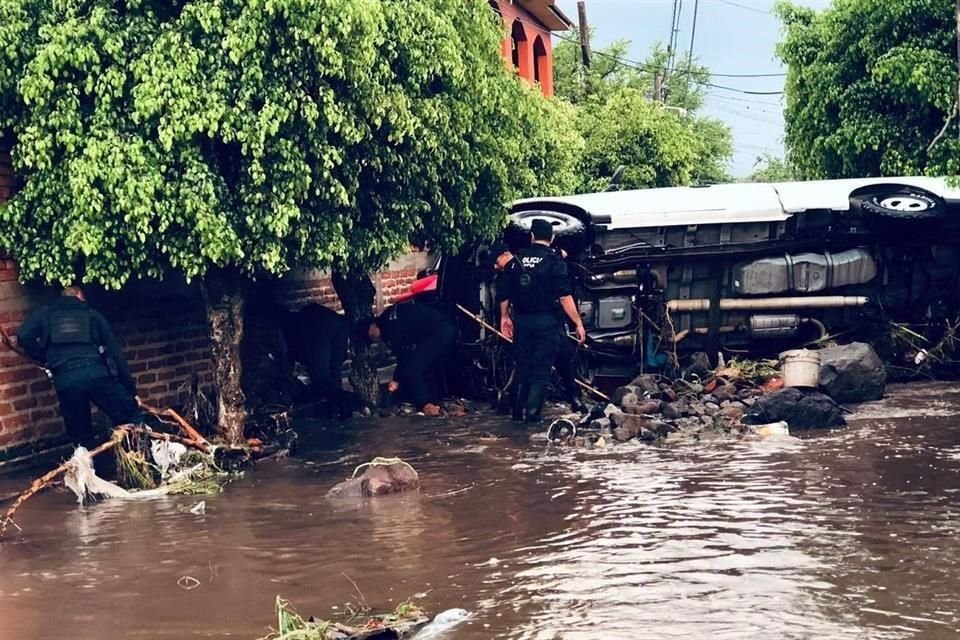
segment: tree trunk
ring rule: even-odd
[[[214,379],[217,395],[217,434],[226,444],[235,445],[244,443],[244,427],[246,419],[245,397],[241,387],[241,368],[240,348],[244,327],[243,315],[245,303],[242,277],[238,273],[218,271],[209,274],[201,283],[210,335],[213,363]]]
[[[332,282],[347,318],[353,327],[362,319],[371,317],[376,290],[369,275],[364,273],[333,271]],[[353,355],[349,380],[354,390],[362,401],[369,407],[378,407],[380,400],[380,387],[377,369],[373,365],[367,343],[354,338],[352,342]]]

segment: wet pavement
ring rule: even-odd
[[[550,450],[491,417],[438,420],[415,418],[357,421],[342,432],[321,423],[304,425],[305,451],[296,458],[262,464],[216,496],[178,496],[138,503],[116,502],[78,508],[70,494],[54,491],[33,498],[17,517],[22,530],[0,543],[0,639],[109,639],[258,638],[274,623],[273,604],[277,594],[291,601],[300,613],[326,617],[362,603],[383,611],[416,594],[430,612],[461,606],[476,615],[444,637],[453,639],[738,638],[960,638],[960,387],[946,383],[895,388],[887,400],[862,407],[847,429],[782,440],[677,442],[668,446],[626,445],[596,451]],[[376,456],[401,456],[421,472],[422,492],[361,502],[329,502],[323,493],[360,463]],[[207,502],[205,516],[188,512],[201,498]],[[0,481],[0,495],[12,487],[10,478]]]

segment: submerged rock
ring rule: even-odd
[[[376,497],[420,488],[419,475],[408,463],[396,462],[391,464],[373,464],[367,467],[362,474],[335,485],[327,494],[327,498],[349,498]]]
[[[821,349],[820,384],[822,390],[839,403],[851,403],[878,400],[883,397],[886,383],[886,372],[883,363],[870,344],[856,342],[849,344]]]
[[[782,421],[786,422],[794,429],[811,429],[844,426],[846,423],[841,409],[837,403],[829,397],[821,393],[813,391],[805,391],[795,388],[786,388],[759,399],[743,417],[742,422],[749,425],[769,424]]]

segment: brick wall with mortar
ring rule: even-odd
[[[110,321],[133,372],[142,398],[154,406],[180,406],[195,373],[208,393],[212,380],[209,345],[202,303],[197,288],[166,280],[162,283],[136,283],[115,294],[88,289],[89,301]],[[54,390],[42,371],[11,352],[0,349],[0,464],[53,446],[63,441],[63,431]],[[10,336],[30,311],[49,303],[56,293],[52,288],[18,284],[15,262],[0,256],[0,324]],[[270,297],[294,309],[313,302],[340,308],[328,276],[321,272],[304,270],[292,273],[269,286]],[[418,270],[427,267],[429,257],[422,253],[405,256],[374,277],[378,286],[377,307],[382,308],[412,283]],[[247,382],[250,388],[267,379],[263,359],[258,357],[270,344],[270,326],[249,316],[244,348]],[[8,154],[0,152],[0,204],[9,197],[14,181]]]

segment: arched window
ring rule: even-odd
[[[543,81],[551,72],[546,49],[543,42],[542,38],[539,34],[534,41],[533,50],[533,64],[534,80],[539,83]]]
[[[527,38],[523,24],[518,20],[513,22],[511,33],[511,39],[512,61],[514,67],[520,69],[522,60],[523,52],[527,45]]]

